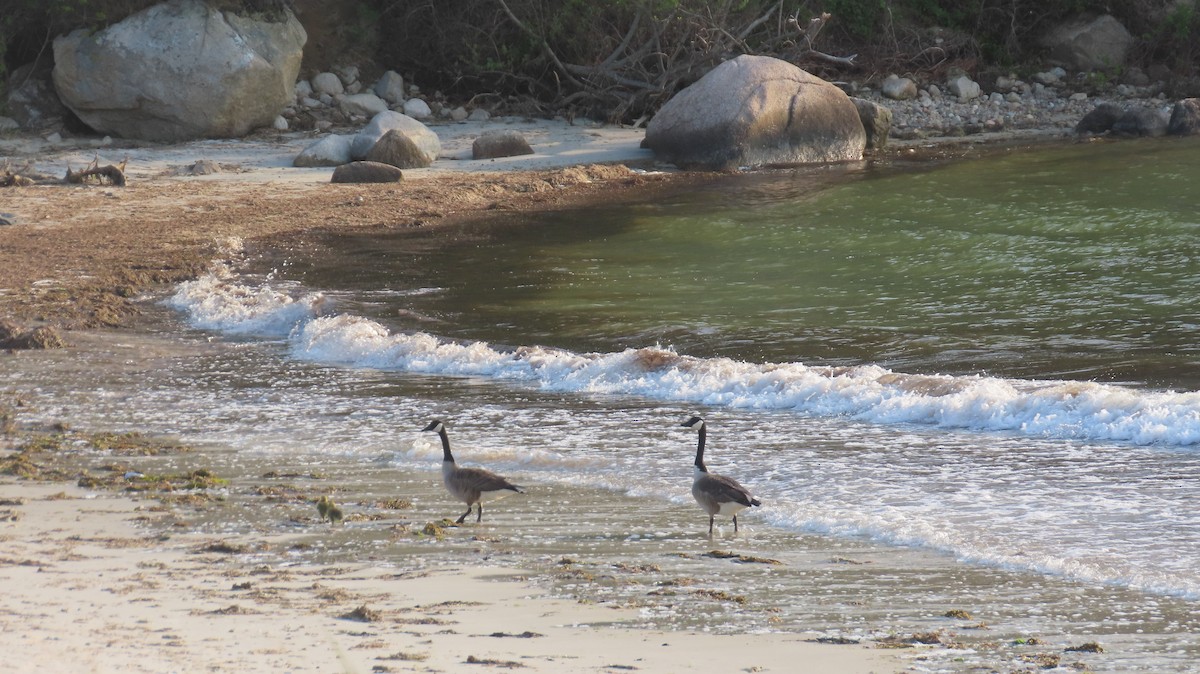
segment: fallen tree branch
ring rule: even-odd
[[[124,170],[128,160],[123,161],[119,166],[112,165],[98,166],[98,156],[87,168],[78,172],[72,171],[69,166],[64,181],[69,184],[82,184],[89,179],[93,178],[102,185],[106,178],[111,185],[124,187],[127,183]]]

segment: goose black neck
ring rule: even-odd
[[[702,471],[707,472],[707,470],[703,460],[706,438],[706,427],[702,424],[698,430],[698,445],[694,465]]]
[[[454,459],[451,452],[447,431],[443,428],[438,431],[438,433],[442,444],[444,455],[443,461],[453,463]]]

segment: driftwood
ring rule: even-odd
[[[18,167],[14,167],[6,160],[4,164],[0,169],[0,187],[21,187],[35,184],[36,180],[29,175],[32,171],[32,165],[28,164]]]
[[[64,181],[69,184],[82,184],[91,178],[102,185],[107,178],[108,183],[114,186],[126,186],[126,180],[124,172],[128,159],[122,161],[120,165],[112,165],[98,166],[98,156],[86,169],[77,172],[73,171],[68,167]]]

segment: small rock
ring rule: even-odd
[[[331,96],[344,93],[345,89],[340,79],[335,74],[328,72],[323,72],[313,77],[311,83],[314,92],[323,95],[329,95]]]
[[[314,92],[312,85],[306,80],[298,80],[294,86],[294,90],[296,99],[300,99],[311,96]]]
[[[432,111],[426,102],[418,98],[413,98],[404,102],[403,107],[404,114],[415,119],[426,119],[432,116]]]
[[[917,97],[917,86],[911,79],[898,77],[897,75],[891,74],[883,82],[880,90],[883,96],[890,99],[897,100],[909,100]]]
[[[469,121],[478,122],[486,121],[490,118],[490,114],[485,110],[481,108],[477,108],[471,112],[468,118]]]
[[[184,174],[196,176],[209,175],[221,172],[221,167],[217,162],[207,159],[203,159],[195,162],[184,170]]]
[[[358,81],[360,72],[358,66],[348,65],[344,66],[337,66],[332,69],[342,83],[347,86]]]
[[[402,103],[405,99],[403,77],[394,71],[390,70],[383,74],[374,86],[374,93],[390,104],[395,104]]]
[[[286,131],[289,127],[287,120],[282,116],[277,116],[273,123],[273,128],[280,131]]]
[[[404,178],[401,169],[387,164],[368,161],[358,161],[338,166],[333,173],[331,183],[382,183],[399,182]]]
[[[343,111],[350,115],[360,115],[364,117],[371,117],[388,109],[387,103],[381,98],[373,93],[363,93],[345,96],[340,101],[340,106]]]
[[[947,86],[949,92],[963,101],[977,99],[981,94],[981,89],[979,85],[968,76],[963,75],[948,81]]]
[[[0,133],[15,131],[19,129],[20,125],[12,118],[0,116]]]
[[[450,111],[450,118],[456,122],[461,122],[467,120],[469,116],[469,114],[465,108],[461,106],[459,106]]]

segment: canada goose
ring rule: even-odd
[[[452,455],[445,426],[441,421],[434,419],[422,432],[435,431],[440,437],[443,449],[443,482],[447,490],[455,497],[468,504],[467,511],[457,519],[456,523],[462,524],[471,512],[472,506],[478,504],[477,523],[482,520],[482,501],[508,495],[508,492],[525,493],[522,487],[514,485],[504,478],[484,469],[476,468],[461,468],[457,466]]]
[[[703,459],[706,439],[706,431],[705,422],[699,416],[694,416],[681,425],[698,432],[698,445],[694,465],[694,479],[692,487],[692,494],[701,507],[710,515],[709,535],[712,536],[715,515],[732,515],[736,533],[738,529],[736,513],[748,507],[761,505],[760,501],[752,496],[750,492],[735,480],[725,476],[709,473]]]

